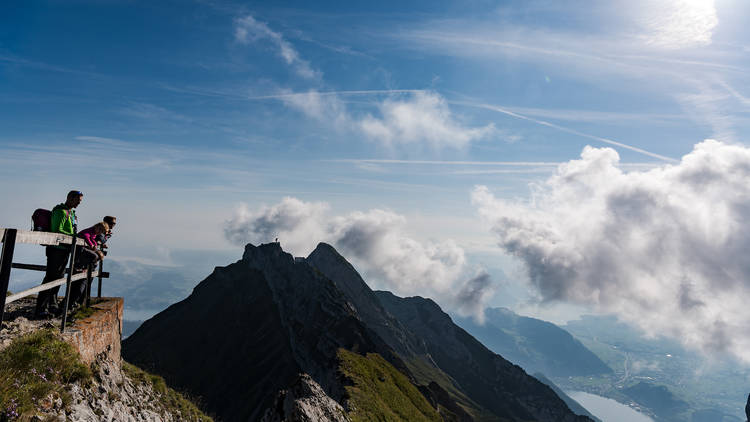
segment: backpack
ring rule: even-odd
[[[42,209],[41,208],[35,210],[31,217],[32,221],[32,231],[51,231],[51,216],[52,214],[50,210]]]

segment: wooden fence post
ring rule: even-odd
[[[73,274],[74,270],[74,263],[76,255],[76,240],[77,238],[75,232],[72,237],[71,252],[69,267],[69,271],[67,276],[66,289],[62,319],[61,326],[61,332],[64,332],[67,320],[67,316],[70,297],[71,289],[71,278]]]
[[[5,229],[3,239],[2,254],[0,257],[0,293],[3,297],[0,297],[0,331],[2,328],[5,303],[8,289],[14,251],[17,232],[17,229]]]
[[[87,267],[86,287],[85,294],[86,295],[85,300],[85,306],[88,307],[90,306],[91,289],[91,285],[93,280],[92,274],[93,270],[93,264],[89,264]]]
[[[98,285],[98,293],[96,297],[101,298],[102,291],[103,265],[103,259],[99,259]]]

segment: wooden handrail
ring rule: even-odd
[[[72,242],[73,236],[60,233],[45,232],[41,231],[17,230],[15,243],[33,244],[51,246],[63,244],[71,244]],[[0,228],[0,239],[2,239],[6,228]]]
[[[39,271],[46,271],[46,265],[34,264],[12,263],[11,266],[14,269],[19,269]],[[109,278],[109,272],[99,271],[96,273],[103,278]],[[67,273],[68,269],[66,268],[65,272]]]
[[[6,297],[6,304],[30,295],[36,293],[66,284],[67,280],[67,276],[63,278],[39,285],[34,287],[11,295]],[[75,274],[71,277],[71,282],[87,278],[88,276],[87,272],[83,271]],[[92,277],[96,277],[99,271],[95,270],[92,273]]]

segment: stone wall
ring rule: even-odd
[[[97,356],[102,353],[107,353],[109,358],[116,362],[120,362],[122,320],[124,303],[123,298],[101,298],[99,302],[90,306],[96,309],[95,313],[87,318],[77,321],[70,327],[66,328],[63,338],[77,349],[84,363],[89,364],[95,361]]]

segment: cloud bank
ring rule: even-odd
[[[399,295],[406,296],[418,295],[433,298],[442,305],[454,309],[464,315],[472,315],[481,322],[485,305],[492,295],[495,287],[489,276],[483,271],[470,268],[463,249],[450,240],[438,242],[421,242],[405,235],[406,218],[390,211],[375,209],[363,212],[358,211],[343,215],[330,215],[328,204],[317,202],[305,202],[289,196],[277,204],[252,211],[245,206],[239,208],[234,216],[225,223],[224,231],[227,239],[236,244],[269,242],[278,236],[284,248],[297,255],[307,255],[321,241],[333,244],[341,254],[353,262],[358,269],[363,270],[364,277],[370,285],[388,289]]]
[[[531,283],[543,301],[563,301],[594,306],[639,326],[650,334],[670,336],[709,354],[728,353],[750,365],[750,261],[746,257],[750,241],[750,149],[708,140],[699,144],[677,164],[644,171],[623,172],[617,165],[620,156],[612,149],[585,147],[579,159],[560,165],[555,175],[532,189],[531,200],[522,203],[497,199],[483,185],[475,188],[471,199],[499,239],[499,246],[525,263]]]

